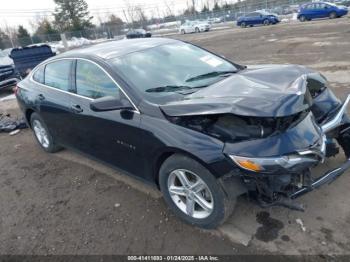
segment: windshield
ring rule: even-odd
[[[173,93],[188,94],[221,80],[230,74],[235,73],[238,69],[231,63],[198,47],[188,44],[180,42],[181,43],[171,43],[132,53],[116,58],[110,60],[112,66],[122,74],[126,80],[130,82],[140,91],[149,96],[165,96]]]

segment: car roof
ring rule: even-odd
[[[57,56],[54,58],[69,57],[84,57],[88,56],[97,57],[106,60],[125,55],[131,53],[140,51],[162,45],[170,43],[175,43],[180,41],[172,39],[164,38],[141,38],[137,39],[126,39],[101,43],[68,51]]]

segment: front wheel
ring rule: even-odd
[[[200,31],[198,27],[196,27],[195,30],[196,33],[199,33]]]
[[[241,23],[241,28],[245,28],[246,27],[246,23],[244,22]]]
[[[271,22],[267,19],[266,18],[263,22],[263,25],[268,26],[270,23]]]
[[[215,228],[224,222],[232,212],[234,208],[236,200],[228,197],[225,193],[215,177],[204,167],[196,161],[183,155],[175,154],[167,159],[160,168],[159,179],[160,187],[165,200],[174,213],[188,223],[200,227],[208,229]]]
[[[331,19],[333,19],[337,18],[337,16],[336,12],[331,12],[329,15],[330,20]]]
[[[47,127],[42,118],[36,113],[32,113],[30,120],[32,130],[33,130],[36,139],[39,144],[46,152],[53,153],[58,151],[62,148],[60,146],[56,144]]]

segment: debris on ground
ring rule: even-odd
[[[114,206],[117,208],[120,207],[120,203],[116,203]]]
[[[16,130],[23,129],[28,127],[24,118],[14,118],[9,114],[1,114],[0,112],[0,132],[11,132]],[[18,130],[17,134],[19,132]]]
[[[303,221],[299,218],[297,218],[296,221],[297,224],[300,225],[301,228],[304,233],[306,231],[306,227],[304,226]]]
[[[13,136],[19,133],[20,131],[20,129],[16,129],[16,130],[10,132],[9,135],[12,136]]]

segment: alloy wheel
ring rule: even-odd
[[[188,170],[182,169],[178,169],[171,172],[168,178],[168,190],[172,200],[179,209],[187,215],[197,219],[203,219],[207,217],[212,213],[214,206],[214,202],[212,194],[208,186],[199,176]]]
[[[41,122],[38,120],[34,120],[32,126],[33,124],[33,129],[36,137],[39,142],[44,148],[48,148],[50,144],[48,134],[46,130],[43,126]]]

